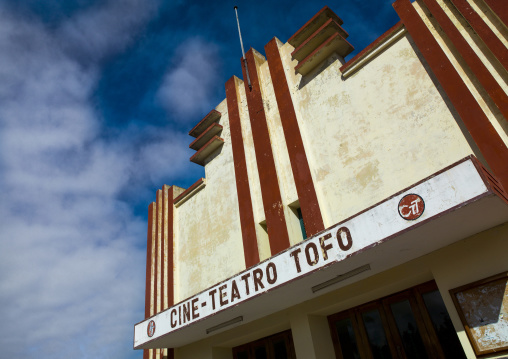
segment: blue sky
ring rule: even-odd
[[[233,6],[238,4],[244,44],[264,53],[264,46],[274,35],[284,42],[326,4],[341,17],[355,51],[349,58],[366,46],[399,20],[389,1],[234,1],[90,0],[0,0],[0,345],[2,358],[141,358],[143,353],[132,351],[133,324],[143,319],[147,206],[163,184],[175,184],[186,188],[204,174],[203,168],[190,162],[188,130],[225,97],[224,82],[234,74],[241,78],[240,49]]]

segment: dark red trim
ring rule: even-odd
[[[144,349],[143,352],[143,359],[149,359],[149,353],[150,349]]]
[[[508,25],[508,7],[506,1],[507,0],[484,0],[485,2],[496,15],[497,15],[501,22],[503,22],[507,27]]]
[[[223,126],[219,125],[219,124],[214,122],[205,130],[193,141],[191,143],[188,147],[197,151],[202,147],[196,146],[196,145],[199,141],[206,137],[210,132],[210,131],[214,131],[214,134],[220,132],[223,128]]]
[[[508,71],[508,50],[490,28],[476,12],[467,2],[466,0],[451,0],[457,9],[483,41],[506,70]],[[504,6],[508,6],[505,2]]]
[[[296,47],[293,43],[296,38],[298,37],[307,30],[307,28],[321,16],[324,14],[322,13],[328,12],[331,18],[333,18],[339,25],[343,25],[343,20],[334,13],[328,6],[325,6],[309,20],[295,33],[289,38],[287,42]]]
[[[216,135],[217,136],[214,136],[195,153],[194,154],[194,155],[190,157],[190,161],[196,163],[200,165],[204,165],[204,162],[214,150],[218,148],[224,143],[223,139]],[[210,153],[206,154],[206,157],[199,159],[199,157],[206,151],[210,151]],[[213,148],[213,150],[209,150]]]
[[[506,203],[508,204],[508,194],[501,185],[498,179],[490,173],[487,169],[476,157],[472,157],[472,161],[475,166],[480,174],[489,191],[493,192]]]
[[[232,77],[225,83],[226,95],[233,156],[240,220],[244,252],[245,263],[247,268],[259,263],[259,255],[253,210],[247,169],[245,153],[238,103],[236,78]]]
[[[172,186],[168,188],[167,200],[166,198],[168,207],[167,248],[168,248],[167,259],[167,283],[165,284],[167,299],[168,297],[168,307],[171,307],[174,303],[174,272],[173,268],[174,264],[174,247],[173,249],[174,241],[174,207],[173,203],[174,193],[174,187]]]
[[[204,182],[204,178],[201,178],[198,180],[192,185],[178,196],[174,199],[173,203],[175,204],[188,195],[193,190]]]
[[[313,181],[298,123],[294,107],[276,40],[274,37],[265,47],[266,54],[282,125],[287,146],[294,179],[307,235],[311,236],[325,229]]]
[[[397,0],[393,5],[420,51],[449,98],[495,175],[504,187],[508,187],[508,149],[457,72],[412,5],[408,0]]]
[[[458,30],[435,0],[424,0],[424,3],[435,18],[448,37],[460,53],[467,64],[471,69],[501,112],[504,117],[508,120],[508,97],[501,87],[474,51],[463,37]]]
[[[349,68],[360,60],[376,48],[378,47],[381,42],[385,41],[385,39],[389,37],[404,26],[401,20],[387,31],[375,40],[369,45],[364,49],[352,58],[345,63],[340,69],[341,73],[345,72]]]
[[[159,260],[160,256],[161,241],[159,240],[160,226],[161,221],[159,219],[161,215],[161,190],[157,190],[156,195],[156,219],[155,224],[156,228],[155,235],[155,269],[154,278],[155,282],[154,289],[154,303],[155,301],[154,309],[155,313],[159,312],[158,300],[159,292],[159,276],[161,272],[160,269],[161,264]]]
[[[213,109],[195,126],[189,131],[189,135],[193,137],[198,137],[202,132],[202,131],[210,126],[211,122],[215,122],[219,120],[222,114],[214,109]]]
[[[328,20],[319,28],[304,41],[291,53],[292,57],[294,58],[296,53],[297,54],[303,48],[311,41],[322,32],[329,27],[333,27],[333,26],[337,27],[340,31],[338,32],[342,31],[341,36],[346,39],[349,35],[334,19],[331,18]]]
[[[294,69],[299,72],[298,70],[305,66],[309,62],[315,59],[315,56],[321,52],[324,49],[335,41],[341,41],[346,47],[342,49],[336,49],[336,52],[342,57],[346,56],[353,51],[354,51],[354,47],[343,37],[338,32],[333,34],[302,60],[298,64]],[[318,65],[317,62],[313,68]]]
[[[161,310],[165,310],[164,301],[164,295],[166,291],[166,283],[164,269],[165,245],[165,236],[166,228],[165,224],[166,208],[165,204],[166,200],[165,195],[165,186],[163,186],[161,192],[161,238],[160,248],[161,252],[161,285],[160,289],[161,303]]]
[[[260,181],[262,197],[271,252],[271,255],[275,255],[290,246],[289,238],[286,224],[283,205],[280,192],[274,158],[271,146],[270,138],[257,71],[257,67],[255,59],[253,49],[249,49],[246,56],[252,88],[251,91],[246,81],[244,81],[254,146]],[[241,61],[242,65],[243,77],[247,79],[244,61]]]
[[[145,319],[151,316],[150,311],[151,301],[152,297],[151,288],[152,278],[151,274],[152,262],[152,235],[153,207],[154,203],[150,203],[148,207],[147,240],[147,246],[146,269],[145,296]]]

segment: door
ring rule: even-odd
[[[457,359],[466,358],[435,282],[429,282],[390,296],[328,317],[337,359],[425,359],[444,358]]]
[[[233,359],[296,359],[292,338],[291,331],[287,331],[281,332],[271,336],[267,337],[233,348]]]

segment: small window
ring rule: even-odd
[[[304,222],[301,210],[301,208],[297,208],[296,210],[298,219],[300,224],[301,231],[303,236],[303,239],[307,239],[307,236]]]

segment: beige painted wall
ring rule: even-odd
[[[245,265],[238,207],[238,203],[230,136],[227,106],[225,100],[215,108],[223,114],[219,123],[224,127],[221,136],[225,142],[213,159],[205,166],[206,178],[206,186],[175,210],[175,302],[178,302],[244,269]]]
[[[326,214],[327,226],[334,224],[384,199],[473,152],[451,112],[423,66],[406,35],[396,42],[364,67],[347,79],[341,79],[339,69],[342,64],[337,60],[320,72],[302,88],[298,89],[303,80],[300,75],[287,76],[291,81],[292,93],[304,139],[306,150],[312,160],[310,164],[321,205]],[[289,62],[292,48],[288,43],[281,48],[285,61]]]

